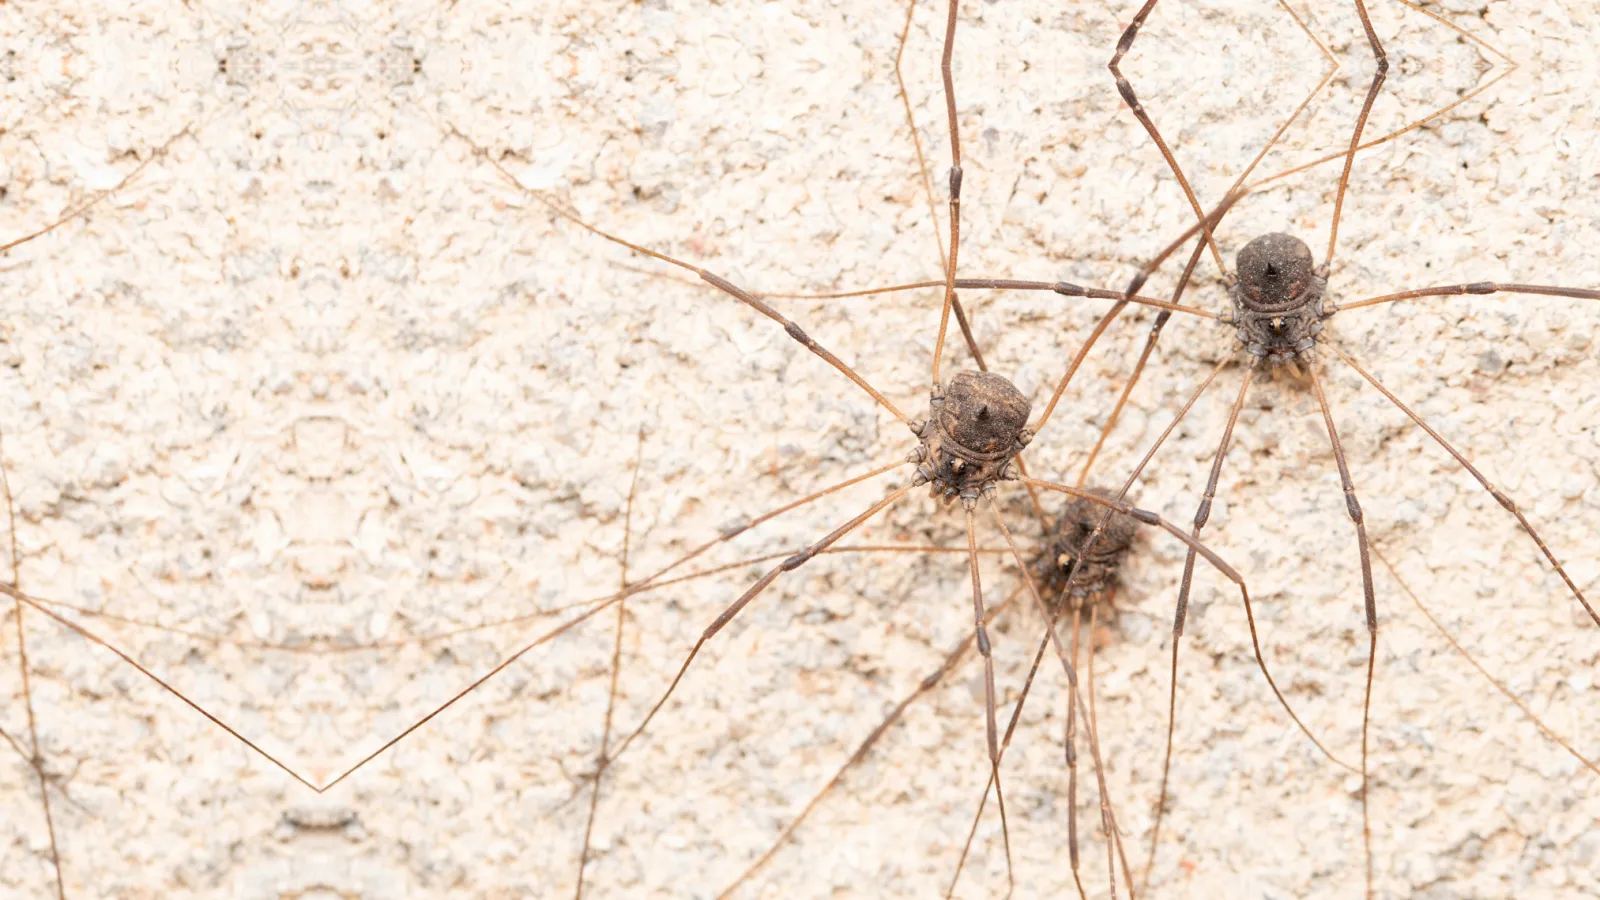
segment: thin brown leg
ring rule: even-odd
[[[1474,466],[1433,428],[1342,350],[1328,342],[1330,349],[1371,384],[1431,437],[1478,481],[1483,488],[1491,494],[1498,503],[1515,517],[1524,531],[1528,534],[1594,622],[1600,626],[1600,618],[1581,590],[1533,527],[1514,500],[1495,486]]]
[[[1163,310],[1155,319],[1137,362],[1093,448],[1087,457],[1075,485],[1081,489],[1085,484],[1089,473],[1103,447],[1108,436],[1118,421],[1132,390],[1137,385],[1163,329],[1170,317],[1170,311]],[[1178,281],[1173,294],[1174,301],[1180,299],[1189,282],[1203,252],[1204,244],[1197,241],[1195,249]]]
[[[38,611],[79,636],[108,650],[173,696],[203,716],[260,756],[305,786],[319,793],[327,788],[319,788],[293,769],[264,750],[218,717],[195,702],[121,650],[103,638],[80,625],[60,615],[27,594],[6,583],[0,583],[0,592]]]
[[[985,669],[986,743],[991,766],[996,765],[998,757],[998,732],[994,710],[995,701],[994,673],[991,649],[985,623],[987,617],[984,609],[971,501],[966,501],[965,518],[969,550],[969,571],[971,579],[974,611],[974,631],[977,645]]]
[[[883,736],[901,719],[911,704],[938,685],[959,663],[973,646],[976,635],[975,631],[966,636],[959,644],[950,650],[937,668],[924,677],[914,690],[901,699],[857,747],[851,755],[788,825],[762,856],[753,863],[733,882],[718,895],[719,900],[725,900],[746,883],[777,854],[826,796],[840,784],[847,772],[862,761]],[[1020,584],[1008,597],[989,612],[988,620],[992,622],[1010,608],[1022,590]]]
[[[1412,290],[1365,299],[1352,303],[1335,306],[1328,311],[1350,310],[1404,300],[1441,296],[1482,295],[1506,293],[1554,296],[1579,299],[1600,300],[1600,290],[1524,284],[1498,284],[1493,281],[1432,287]]]
[[[1569,741],[1560,736],[1515,695],[1503,682],[1488,671],[1457,639],[1426,606],[1400,575],[1395,567],[1378,548],[1374,547],[1371,551],[1388,570],[1402,590],[1448,643],[1458,653],[1481,675],[1488,681],[1548,739],[1559,746],[1591,772],[1600,777],[1600,765],[1574,748]]]
[[[975,643],[983,661],[985,682],[985,714],[986,742],[991,772],[990,777],[995,786],[997,804],[1000,814],[1009,888],[1007,892],[1014,891],[1015,885],[1008,826],[999,767],[1000,758],[998,731],[996,721],[996,691],[991,647],[985,623],[987,616],[984,608],[976,543],[973,509],[976,501],[968,500],[964,502],[965,521],[969,548],[969,566],[973,594]]]
[[[957,278],[954,285],[958,289],[1032,290],[1053,292],[1063,296],[1081,298],[1123,300],[1138,305],[1185,313],[1211,319],[1219,319],[1223,314],[1139,295],[1135,292],[1082,287],[1069,282],[989,278]],[[873,288],[826,292],[750,292],[757,299],[794,299],[817,300],[857,298],[895,292],[941,287],[944,281],[919,281]],[[696,287],[703,286],[702,282],[675,276],[670,273],[615,263],[617,267],[643,275]],[[1196,224],[1175,244],[1186,242],[1200,230]],[[1213,225],[1220,217],[1220,208],[1208,219]],[[951,309],[959,311],[960,305],[958,297]],[[1175,246],[1162,255],[1161,260],[1175,250]],[[963,315],[958,311],[958,319]]]
[[[1491,88],[1518,68],[1518,64],[1503,52],[1441,16],[1408,0],[1394,0],[1415,11],[1431,18],[1460,35],[1462,39],[1478,46],[1498,58],[1506,68],[1493,78],[1431,113],[1394,131],[1355,146],[1357,152],[1367,150],[1422,127],[1447,115]],[[1248,189],[1253,191],[1269,183],[1277,181],[1333,161],[1348,159],[1352,151],[1346,149],[1264,177],[1250,184]]]
[[[1169,312],[1164,311],[1157,314],[1148,334],[1146,341],[1134,368],[1105,424],[1102,428],[1095,444],[1087,456],[1074,485],[1081,488],[1086,484],[1088,475],[1102,450],[1108,437],[1118,422],[1132,391],[1137,384],[1147,364],[1156,343],[1170,316]]]
[[[1121,72],[1119,66],[1125,55],[1131,50],[1140,29],[1159,0],[1147,0],[1119,39],[1114,55],[1108,66],[1114,76],[1119,93],[1158,148],[1176,178],[1198,219],[1202,220],[1205,241],[1220,271],[1228,271],[1216,246],[1209,225],[1203,224],[1206,216],[1184,173],[1138,98],[1130,83]]]
[[[448,129],[532,198],[558,216],[599,237],[639,253],[694,273],[704,281],[738,300],[782,327],[790,337],[830,365],[859,387],[903,423],[909,424],[910,420],[876,388],[836,356],[808,335],[800,325],[787,318],[753,294],[716,274],[692,264],[644,247],[612,234],[588,223],[571,211],[549,199],[539,192],[524,187],[499,161],[460,131],[452,126]]]
[[[1080,873],[1081,858],[1076,817],[1078,777],[1077,769],[1076,736],[1077,725],[1075,692],[1068,692],[1066,723],[1064,740],[1065,754],[1068,773],[1068,830],[1069,860],[1075,885],[1081,898],[1087,897]],[[1072,633],[1071,643],[1073,666],[1077,666],[1080,641],[1081,603],[1078,597],[1068,598],[1072,605]]]
[[[1221,319],[1222,314],[1172,302],[1141,296],[1136,293],[1144,280],[1136,276],[1137,286],[1123,291],[1115,291],[1097,288],[1086,288],[1067,282],[1054,282],[1019,280],[1015,279],[971,278],[958,279],[957,286],[963,288],[1013,290],[1029,290],[1050,291],[1062,296],[1096,299],[1111,299],[1176,312],[1181,312],[1206,318]],[[1175,245],[1191,239],[1199,226],[1192,226]],[[1223,207],[1209,220],[1215,222],[1228,207]],[[1175,246],[1162,255],[1161,260],[1175,250]]]
[[[987,372],[988,368],[980,350],[966,313],[957,296],[952,301],[952,308],[963,336],[964,341],[973,357],[974,363],[980,371]]]
[[[31,690],[31,674],[25,634],[23,603],[19,597],[20,571],[20,552],[14,499],[6,473],[3,445],[0,445],[0,487],[3,491],[7,512],[10,550],[10,579],[4,586],[9,586],[14,601],[15,637],[19,660],[19,673],[23,690],[30,745],[27,757],[38,778],[41,802],[48,835],[58,900],[65,900],[66,895],[59,848],[50,798],[48,781],[39,747],[37,720]]]
[[[952,68],[955,35],[958,17],[958,0],[950,0],[941,63],[941,71],[946,104],[952,161],[949,173],[949,255],[945,271],[944,298],[932,363],[932,383],[934,391],[939,389],[941,358],[952,305],[955,299],[955,279],[959,254],[960,220],[960,197],[962,178],[961,154]]]
[[[628,566],[631,543],[631,521],[642,456],[644,433],[642,427],[638,434],[635,463],[625,506],[624,533],[619,562],[619,591],[623,596],[617,604],[612,656],[609,676],[608,695],[596,768],[580,857],[575,897],[582,900],[585,869],[590,855],[592,832],[598,808],[603,776],[610,763],[608,751],[621,667],[621,655],[626,619],[626,593],[629,586]]]
[[[1159,842],[1161,824],[1164,818],[1173,742],[1172,736],[1176,705],[1176,689],[1179,655],[1177,642],[1175,639],[1171,654],[1171,686],[1169,692],[1168,729],[1161,781],[1155,808],[1155,818],[1147,860],[1141,876],[1141,889],[1147,892]]]
[[[894,66],[898,94],[901,100],[906,122],[913,144],[921,182],[929,213],[929,220],[939,253],[941,271],[947,271],[948,265],[942,236],[938,229],[936,205],[928,166],[904,79],[902,64],[918,0],[911,0],[907,5],[905,22],[897,45]]]
[[[1175,718],[1179,655],[1194,571],[1195,553],[1191,550],[1186,557],[1175,613],[1172,635],[1171,674],[1169,685],[1169,710],[1162,773],[1155,809],[1150,848],[1142,878],[1142,884],[1147,890],[1155,858],[1165,811],[1175,733]],[[1194,518],[1192,534],[1198,539],[1207,521],[1217,491],[1220,475],[1236,424],[1260,361],[1252,356],[1246,369],[1214,457],[1206,488]]]
[[[1004,538],[1015,562],[1021,571],[1036,609],[1042,619],[1049,624],[1047,636],[1054,646],[1068,680],[1070,690],[1076,697],[1081,690],[1075,666],[1056,631],[1055,622],[1059,609],[1053,612],[1046,606],[1011,534],[997,503],[989,496],[990,511]],[[1088,720],[1087,706],[1079,696],[1075,704],[1083,718],[1096,778],[1102,822],[1109,836],[1115,829],[1115,819],[1104,767],[1095,731]],[[1041,482],[1039,486],[1050,486],[1060,490],[1065,487]],[[996,786],[997,802],[1000,798],[998,780]],[[1108,842],[1108,857],[1113,854]],[[1020,714],[1021,703],[1019,698],[1018,709]]]
[[[1373,894],[1373,868],[1369,805],[1368,749],[1371,697],[1374,677],[1378,625],[1368,539],[1364,523],[1364,516],[1355,492],[1342,447],[1321,382],[1320,363],[1313,355],[1307,354],[1312,383],[1330,439],[1345,495],[1347,511],[1357,530],[1362,575],[1366,621],[1369,632],[1369,653],[1363,711],[1362,735],[1361,788],[1366,895],[1370,899]]]
[[[804,550],[790,557],[771,569],[726,609],[702,632],[664,694],[652,707],[637,727],[621,742],[612,757],[613,763],[646,728],[671,696],[693,662],[701,648],[783,573],[795,570],[870,518],[888,507],[911,491],[915,485],[908,483]]]
[[[1244,372],[1239,391],[1233,404],[1219,445],[1214,457],[1206,488],[1194,518],[1192,529],[1193,538],[1198,539],[1208,519],[1217,490],[1223,464],[1231,442],[1231,437],[1259,364],[1257,358],[1251,358]],[[1191,550],[1187,555],[1175,614],[1174,635],[1175,648],[1183,632],[1194,569],[1195,551]]]
[[[114,185],[95,193],[88,199],[73,207],[48,226],[33,232],[0,244],[0,253],[4,252],[50,233],[81,217],[135,179],[152,163],[165,155],[178,140],[197,131],[199,126],[205,123],[200,120],[193,120],[155,149],[131,171]]]
[[[1334,211],[1327,252],[1323,261],[1323,266],[1330,267],[1335,256],[1339,223],[1356,152],[1360,145],[1360,138],[1376,98],[1386,77],[1389,65],[1385,51],[1374,30],[1363,0],[1354,0],[1355,5],[1376,63],[1376,70],[1355,125],[1337,189]]]
[[[1099,608],[1103,606],[1110,607],[1115,603],[1116,590],[1113,585],[1103,597],[1091,597],[1090,603],[1089,639],[1087,647],[1086,662],[1089,708],[1089,720],[1094,739],[1098,742],[1098,721],[1095,696],[1095,671],[1094,662],[1095,638]],[[1136,896],[1133,887],[1133,879],[1120,832],[1114,829],[1108,837],[1114,844],[1131,900]]]
[[[1144,271],[1143,276],[1135,276],[1135,285],[1124,291],[1114,291],[1097,288],[1086,288],[1066,282],[1050,282],[1009,279],[988,279],[967,278],[957,280],[958,287],[1012,290],[1047,290],[1062,296],[1123,301],[1173,312],[1181,312],[1206,318],[1221,319],[1222,314],[1180,304],[1175,301],[1167,301],[1141,296],[1136,293],[1149,273]],[[1175,244],[1184,242],[1193,237],[1199,226],[1192,226]],[[1223,208],[1208,221],[1214,223],[1227,208]],[[1161,256],[1162,260],[1173,251],[1173,247]]]
[[[1098,604],[1091,601],[1086,671],[1087,702],[1086,727],[1097,741],[1098,736],[1093,673],[1093,650],[1097,608]],[[1101,825],[1107,848],[1109,897],[1117,897],[1115,860],[1117,843],[1114,830],[1106,817],[1102,816]],[[1083,603],[1082,599],[1074,598],[1072,647],[1074,666],[1078,663],[1078,649],[1080,645],[1079,623]]]
[[[1000,746],[1002,760],[1019,723],[1023,705],[1037,676],[1045,653],[1051,642],[1051,635],[1048,631],[1041,640],[1024,682],[1018,702],[1014,707]],[[947,900],[952,897],[957,886],[988,799],[989,792],[993,789],[992,777],[987,784],[972,819],[967,837],[945,896]],[[1070,775],[1075,768],[1076,764],[1074,746],[1070,741],[1067,745],[1067,760]],[[1076,823],[1075,814],[1069,813],[1069,830],[1075,834]]]

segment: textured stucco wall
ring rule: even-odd
[[[767,293],[852,288],[936,278],[940,254],[893,74],[903,3],[195,3],[4,5],[0,237],[24,234],[120,179],[186,126],[191,130],[90,215],[0,258],[0,438],[19,517],[20,586],[33,595],[176,630],[71,614],[314,782],[324,783],[560,620],[559,613],[423,644],[418,638],[560,607],[616,590],[628,483],[639,460],[628,573],[641,578],[718,531],[905,454],[912,440],[890,414],[747,307],[555,219],[468,144],[598,225]],[[28,610],[29,679],[67,897],[570,897],[609,684],[611,612],[539,648],[331,792],[314,795],[101,648]],[[755,859],[881,717],[971,629],[968,575],[960,554],[826,556],[778,582],[707,648],[672,703],[606,776],[587,879],[591,896],[712,896]],[[1339,301],[1434,284],[1498,279],[1597,287],[1596,12],[1587,3],[1514,1],[1429,6],[1520,64],[1504,80],[1434,123],[1358,157],[1330,288]],[[1185,199],[1103,68],[1134,4],[963,3],[955,69],[966,170],[961,272],[1116,286],[1192,219]],[[1382,632],[1372,735],[1374,860],[1382,896],[1579,897],[1600,881],[1600,779],[1547,739],[1451,649],[1376,561]],[[1583,589],[1600,595],[1600,303],[1523,296],[1441,299],[1340,313],[1327,332],[1517,499]],[[1360,897],[1362,862],[1357,780],[1328,764],[1289,723],[1256,669],[1237,592],[1202,566],[1185,640],[1172,799],[1148,895],[1170,897]],[[1599,633],[1500,506],[1379,395],[1334,360],[1326,382],[1376,549],[1507,687],[1586,756],[1600,755]],[[1275,676],[1309,726],[1346,760],[1357,758],[1365,645],[1357,549],[1314,398],[1303,379],[1259,381],[1241,418],[1205,541],[1246,575]],[[945,890],[985,775],[981,670],[969,659],[906,717],[746,890],[746,896],[938,896]],[[1205,201],[1212,203],[1326,71],[1321,56],[1274,2],[1163,3],[1125,68]],[[1131,866],[1143,868],[1164,734],[1170,620],[1183,558],[1176,540],[1145,529],[1095,660],[1100,739]],[[864,299],[771,301],[911,414],[924,409],[939,293],[925,290]],[[1004,769],[1018,896],[1069,893],[1060,669],[1049,665]],[[637,724],[701,629],[764,570],[754,564],[630,600],[615,728]],[[1501,72],[1494,56],[1394,0],[1372,1],[1393,64],[1369,136],[1427,115]],[[1106,304],[1047,295],[967,294],[987,361],[1041,403]],[[1175,316],[1091,480],[1118,483],[1233,339],[1215,323]],[[1027,457],[1041,477],[1072,481],[1148,331],[1148,310],[1113,324]],[[1350,8],[1301,10],[1341,67],[1259,174],[1318,158],[1346,141],[1373,65]],[[1190,519],[1242,369],[1232,365],[1179,429],[1130,496],[1181,526]],[[20,754],[0,746],[0,894],[56,895],[38,783]],[[1217,235],[1227,258],[1257,232],[1292,229],[1324,255],[1337,171],[1326,164],[1243,201]],[[904,76],[938,198],[948,157],[937,66],[944,11],[923,0],[912,19]],[[888,475],[782,517],[704,559],[709,564],[795,549],[886,495]],[[856,543],[965,544],[960,517],[918,493],[860,530]],[[30,732],[10,609],[0,650],[1,728],[26,749]],[[1028,612],[995,626],[1002,692],[1014,696],[1040,627]],[[991,807],[959,893],[1001,895],[1006,860]],[[1080,786],[1088,889],[1106,893],[1092,788]],[[1215,263],[1202,259],[1188,302],[1219,310],[1225,298]],[[1021,541],[1041,541],[1025,492],[1009,487],[1004,509]],[[991,602],[1013,592],[1016,572],[987,556],[983,576]],[[1145,292],[1171,290],[1175,262]],[[979,542],[1002,543],[985,515]]]

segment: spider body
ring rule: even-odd
[[[1270,233],[1252,240],[1238,253],[1235,276],[1230,279],[1229,291],[1234,307],[1231,320],[1246,351],[1256,358],[1268,358],[1277,365],[1299,358],[1313,347],[1322,329],[1321,321],[1332,314],[1325,309],[1323,300],[1327,283],[1327,267],[1314,268],[1311,252],[1303,241],[1285,233]]]
[[[1046,558],[1043,566],[1045,583],[1058,592],[1070,583],[1070,596],[1082,600],[1102,593],[1115,584],[1120,563],[1132,544],[1139,523],[1120,512],[1111,515],[1098,539],[1084,553],[1083,548],[1104,513],[1104,508],[1085,498],[1073,498],[1066,506],[1054,535],[1048,539]],[[1115,497],[1115,492],[1094,488],[1090,492],[1106,498]]]
[[[933,494],[949,502],[959,497],[969,506],[998,481],[1012,478],[1011,459],[1027,445],[1033,435],[1026,427],[1032,404],[1008,379],[986,372],[960,372],[951,379],[946,389],[933,391],[928,419],[911,427],[921,442],[910,456],[918,465],[917,483],[931,483]]]

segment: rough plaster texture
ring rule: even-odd
[[[625,498],[638,459],[629,574],[649,574],[714,533],[906,453],[913,440],[891,415],[749,308],[556,219],[468,145],[603,227],[767,293],[864,287],[938,277],[940,253],[892,69],[903,3],[226,3],[6,3],[0,237],[27,233],[124,176],[187,125],[191,131],[90,214],[0,260],[0,438],[17,509],[21,587],[32,595],[186,633],[62,609],[320,785],[618,580]],[[31,610],[24,615],[31,689],[66,897],[570,897],[609,684],[612,611],[537,649],[326,795],[303,788],[109,653]],[[705,650],[672,704],[607,774],[586,877],[590,896],[712,896],[755,859],[868,732],[972,628],[968,576],[960,554],[823,557],[778,582]],[[1430,7],[1521,64],[1486,93],[1357,160],[1330,286],[1339,301],[1432,284],[1495,279],[1600,286],[1595,43],[1600,21],[1585,1],[1447,2]],[[964,3],[955,70],[967,172],[960,271],[1114,286],[1193,219],[1183,195],[1102,68],[1134,4]],[[1450,649],[1379,562],[1374,571],[1383,629],[1371,736],[1373,852],[1378,894],[1390,897],[1586,897],[1600,881],[1600,784]],[[1440,299],[1340,313],[1328,333],[1520,501],[1580,586],[1600,594],[1600,304],[1525,296]],[[1237,592],[1202,565],[1185,640],[1172,797],[1148,897],[1357,897],[1363,880],[1357,780],[1320,757],[1274,702],[1254,662]],[[1586,755],[1600,754],[1597,631],[1507,514],[1402,414],[1335,360],[1326,379],[1376,549],[1511,692]],[[1341,758],[1357,759],[1365,650],[1357,545],[1308,383],[1285,375],[1251,391],[1205,540],[1248,578],[1269,659],[1292,705]],[[745,896],[937,896],[948,882],[984,778],[981,671],[970,658],[919,703],[745,890]],[[1273,2],[1165,2],[1126,67],[1206,204],[1214,201],[1325,71],[1320,55]],[[1142,868],[1160,765],[1179,544],[1146,528],[1095,657],[1101,749],[1132,867]],[[1004,767],[1017,896],[1068,895],[1063,678],[1048,664]],[[844,301],[773,300],[913,416],[924,410],[939,294],[926,290]],[[630,600],[615,729],[637,724],[700,630],[764,570],[753,564]],[[1492,56],[1399,2],[1372,2],[1393,66],[1368,134],[1423,117],[1498,74]],[[968,293],[987,362],[1041,403],[1106,304],[1047,295]],[[1115,486],[1233,340],[1216,322],[1175,316],[1091,480]],[[1130,310],[1108,330],[1026,458],[1041,477],[1074,480],[1148,331],[1149,311]],[[1314,159],[1345,142],[1373,65],[1350,9],[1321,3],[1308,23],[1341,67],[1258,174]],[[0,895],[50,898],[57,889],[37,782],[20,753],[0,747]],[[1230,365],[1131,493],[1178,524],[1190,519],[1241,369]],[[1325,165],[1247,198],[1218,231],[1226,255],[1263,230],[1292,229],[1324,255],[1337,170]],[[937,65],[943,12],[924,2],[913,17],[904,78],[938,193],[948,159]],[[704,558],[719,563],[801,547],[887,493],[888,476],[788,514]],[[856,543],[964,544],[959,516],[917,493],[860,529]],[[991,806],[957,893],[995,897],[1006,889],[1005,858]],[[1014,698],[1041,624],[1024,611],[995,626],[1002,693]],[[26,749],[30,731],[8,609],[0,728]],[[1105,858],[1086,764],[1077,805],[1089,893],[1105,895]],[[1038,516],[1015,486],[1003,506],[1021,541],[1040,546]],[[1219,310],[1226,300],[1215,262],[1202,260],[1188,301]],[[1016,571],[987,556],[983,576],[991,603],[1014,592]],[[421,644],[417,639],[542,611],[550,615]],[[1178,260],[1146,292],[1171,290]]]

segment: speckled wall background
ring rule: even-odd
[[[17,524],[0,519],[21,592],[126,653],[314,785],[325,785],[519,649],[706,540],[802,496],[901,458],[915,442],[892,415],[753,311],[692,277],[582,232],[537,199],[566,204],[595,225],[768,294],[844,290],[939,278],[948,144],[937,67],[946,8],[924,0],[911,12],[902,70],[914,130],[897,89],[895,56],[908,11],[904,2],[165,3],[0,4],[0,240],[25,235],[117,186],[81,218],[0,256],[0,442]],[[611,682],[614,606],[552,638],[324,794],[313,792],[81,633],[7,598],[0,656],[0,894],[10,897],[573,897]],[[1600,776],[1543,733],[1431,626],[1398,578],[1531,713],[1588,759],[1600,754],[1599,631],[1513,519],[1426,435],[1334,356],[1324,353],[1327,387],[1370,529],[1382,631],[1371,735],[1374,882],[1380,897],[1584,897],[1600,882]],[[584,878],[587,897],[714,896],[758,859],[879,721],[971,632],[970,582],[961,552],[859,552],[821,557],[778,581],[708,646],[661,715],[604,773]],[[1329,284],[1337,303],[1435,284],[1497,280],[1600,288],[1595,8],[1586,2],[1370,2],[1392,65],[1366,134],[1375,138],[1444,112],[1357,158]],[[960,272],[1113,287],[1194,220],[1186,199],[1104,69],[1134,3],[963,2],[954,71],[966,168]],[[1516,498],[1583,592],[1600,596],[1600,302],[1521,295],[1431,299],[1340,312],[1326,333]],[[1287,718],[1256,667],[1238,591],[1202,564],[1183,648],[1171,793],[1146,897],[1362,897],[1360,779],[1328,762]],[[1358,760],[1366,644],[1356,540],[1309,382],[1286,372],[1251,389],[1203,540],[1248,580],[1266,656],[1291,705],[1337,757]],[[1340,150],[1374,67],[1351,5],[1165,0],[1123,66],[1206,204],[1213,204],[1326,74],[1329,80],[1254,173],[1265,177]],[[912,707],[739,892],[741,897],[943,896],[986,778],[981,667],[968,657]],[[1176,539],[1144,528],[1094,640],[1098,736],[1130,870],[1144,871],[1164,743],[1171,619],[1184,554]],[[1129,498],[1186,527],[1243,370],[1227,328],[1175,315],[1088,480],[1116,488],[1215,364],[1234,359],[1157,456]],[[1064,678],[1048,661],[1004,765],[1015,896],[1076,896],[1068,856]],[[925,413],[940,292],[926,289],[847,300],[771,300],[911,416]],[[638,724],[707,624],[772,564],[745,563],[628,598],[609,748]],[[986,361],[1041,405],[1108,303],[1031,292],[964,293]],[[1074,482],[1146,338],[1152,311],[1131,308],[1109,327],[1026,457],[1036,476]],[[1338,167],[1327,163],[1262,187],[1217,229],[1226,263],[1256,233],[1289,229],[1324,256]],[[793,552],[888,495],[904,468],[776,518],[673,573]],[[917,491],[844,542],[963,549],[963,518]],[[1043,626],[1019,600],[992,627],[1006,716]],[[1008,858],[991,803],[955,893],[1002,896]],[[1082,744],[1077,813],[1087,894],[1109,895],[1092,771]],[[1041,517],[1015,484],[1000,503],[1026,553],[1042,553]],[[1220,271],[1203,258],[1185,301],[1210,311],[1227,304]],[[1021,585],[1004,554],[984,555],[985,596],[998,605]],[[1144,290],[1170,293],[1181,258]],[[986,512],[978,544],[1005,546]],[[957,340],[946,371],[972,364]]]

